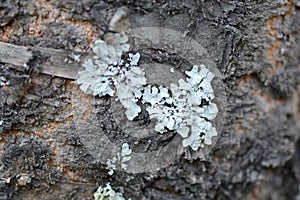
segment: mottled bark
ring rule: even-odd
[[[99,138],[103,133],[113,142],[122,143],[132,136],[126,134],[126,129],[134,129],[141,123],[146,123],[147,116],[139,116],[138,122],[119,125],[122,109],[112,98],[94,98],[83,93],[72,81],[73,73],[64,78],[23,70],[19,71],[11,64],[17,64],[1,58],[0,76],[3,83],[0,92],[0,130],[1,134],[0,149],[0,199],[92,199],[97,186],[110,182],[113,188],[122,193],[126,198],[139,199],[294,199],[299,192],[300,174],[300,146],[299,142],[300,128],[300,0],[275,1],[193,0],[152,1],[148,0],[138,1],[131,0],[103,1],[86,0],[74,1],[33,1],[8,0],[0,2],[0,36],[2,42],[28,47],[34,56],[28,64],[38,70],[45,69],[51,55],[45,56],[45,51],[49,48],[57,50],[59,58],[61,52],[88,52],[90,43],[108,32],[109,22],[118,7],[127,6],[131,12],[129,19],[132,28],[152,26],[172,29],[180,32],[198,41],[205,49],[221,73],[226,94],[226,107],[221,111],[227,115],[217,143],[206,157],[192,161],[186,159],[186,155],[178,156],[172,164],[157,171],[134,174],[117,171],[110,177],[104,164],[98,161],[82,140],[91,141],[97,146],[102,144]],[[175,55],[150,49],[142,51],[145,61],[153,61],[170,66],[185,67],[185,61]],[[169,143],[173,135],[157,135],[147,132],[149,138],[142,138],[134,151],[153,151]],[[51,71],[51,66],[47,71],[59,76],[63,71]],[[55,59],[50,62],[71,64],[65,61]]]

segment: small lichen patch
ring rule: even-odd
[[[127,143],[125,143],[122,145],[121,156],[121,168],[125,170],[127,170],[127,166],[126,162],[130,161],[131,159],[131,155],[132,151]]]
[[[9,80],[8,82],[4,76],[0,76],[0,86],[3,87],[1,86],[5,86],[9,85]]]
[[[74,62],[72,61],[78,62],[76,63],[80,63],[80,55],[77,55],[73,53],[69,54],[67,58],[64,59],[64,62],[70,64]]]
[[[99,186],[97,190],[94,194],[94,200],[125,200],[125,199],[122,194],[122,193],[115,192],[110,185],[110,183],[107,183],[105,187]]]
[[[116,166],[117,158],[115,157],[112,158],[114,159],[107,159],[106,165],[108,166],[105,168],[109,170],[108,173],[110,176],[113,175],[115,169],[116,171]]]
[[[128,143],[123,143],[122,146],[120,154],[119,151],[116,156],[111,159],[107,159],[106,165],[107,165],[106,169],[110,170],[108,172],[109,175],[113,175],[114,171],[115,170],[116,170],[118,165],[120,165],[120,168],[126,170],[127,170],[127,166],[128,167],[126,163],[131,160],[131,158],[132,148],[131,150]]]

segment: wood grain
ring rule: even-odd
[[[66,50],[61,50],[48,48],[38,47],[29,47],[21,46],[0,42],[0,62],[11,64],[16,66],[12,67],[18,70],[24,70],[24,65],[29,63],[30,59],[38,59],[40,58],[36,55],[40,55],[44,58],[48,58],[40,64],[39,69],[40,67],[40,72],[46,74],[54,76],[61,77],[69,79],[77,79],[77,75],[80,67],[83,62],[88,58],[88,54],[84,52],[74,52]],[[76,62],[75,60],[72,60],[72,55],[80,56],[80,61]]]

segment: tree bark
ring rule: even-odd
[[[111,0],[97,1],[93,0],[65,1],[5,0],[0,3],[0,31],[1,43],[13,44],[30,53],[19,59],[1,57],[0,80],[0,130],[1,134],[0,149],[0,199],[93,199],[93,194],[99,185],[104,186],[109,182],[116,191],[121,192],[126,199],[251,199],[295,199],[300,192],[300,139],[300,4],[300,0],[272,1],[204,0],[140,1]],[[151,131],[135,126],[147,117],[143,116],[137,123],[117,123],[123,111],[112,98],[93,97],[83,93],[73,81],[81,65],[70,58],[71,52],[77,52],[84,61],[91,44],[108,32],[109,23],[113,15],[120,6],[126,6],[130,12],[129,20],[131,28],[152,27],[161,27],[175,30],[197,41],[205,50],[221,74],[222,86],[218,91],[226,93],[226,103],[219,113],[224,116],[217,141],[209,153],[194,160],[188,159],[187,153],[179,155],[168,165],[152,172],[131,173],[116,170],[112,176],[108,175],[105,163],[98,160],[84,141],[90,141],[95,147],[103,145],[103,133],[113,143],[121,144],[131,138],[130,130],[147,134]],[[141,60],[155,60],[160,64],[156,66],[168,65],[183,69],[186,61],[179,56],[166,52],[159,53],[154,49],[142,50]],[[173,135],[151,135],[151,138],[140,138],[139,143],[134,151],[150,152],[171,142]],[[0,45],[0,55],[5,55],[4,47]],[[23,65],[24,59],[29,67],[29,71]],[[164,79],[157,74],[153,79]]]

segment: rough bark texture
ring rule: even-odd
[[[0,128],[1,133],[0,152],[0,199],[92,199],[97,186],[110,182],[115,189],[122,192],[126,198],[139,199],[294,199],[299,192],[300,174],[300,95],[300,0],[272,1],[204,0],[170,1],[132,0],[102,1],[88,0],[70,1],[6,0],[0,2],[0,41],[24,46],[43,47],[75,51],[86,51],[92,41],[106,33],[109,21],[118,7],[127,6],[131,12],[130,19],[132,28],[150,26],[170,28],[186,34],[199,42],[208,52],[215,62],[223,77],[227,98],[225,123],[217,143],[205,160],[187,161],[182,155],[172,165],[153,173],[129,174],[119,171],[112,176],[108,175],[104,165],[96,161],[81,141],[81,137],[88,137],[94,131],[103,130],[112,141],[124,141],[128,136],[120,134],[122,127],[116,127],[114,118],[119,117],[110,108],[112,100],[105,98],[96,99],[96,105],[92,106],[91,97],[82,93],[70,80],[41,74],[35,75],[9,69],[8,64],[2,63],[1,74],[10,83],[0,89],[0,120],[4,121]],[[147,138],[141,143],[153,149],[168,142],[169,136],[153,138],[155,143],[151,145]],[[43,58],[36,58],[30,64],[38,68]],[[157,55],[146,51],[144,54],[155,60]],[[176,64],[176,59],[169,58],[171,64]],[[138,146],[136,150],[142,151],[144,148]],[[32,81],[28,83],[30,76]]]

